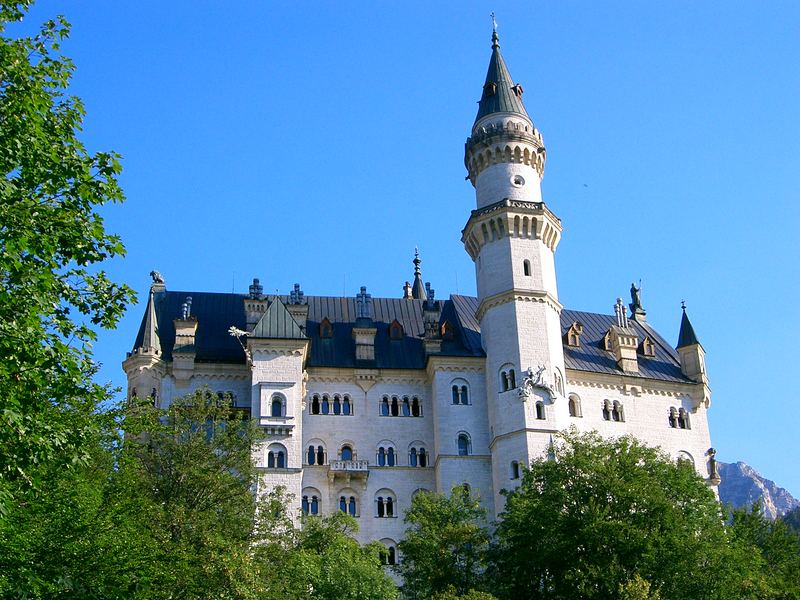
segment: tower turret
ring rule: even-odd
[[[492,35],[492,53],[475,121],[465,147],[465,165],[468,171],[468,178],[476,189],[478,209],[482,208],[505,198],[536,202],[542,201],[540,184],[543,177],[546,153],[542,136],[529,117],[522,100],[523,90],[521,84],[514,82],[500,52],[499,38],[495,29]]]
[[[564,381],[564,363],[554,256],[561,232],[561,222],[542,202],[540,184],[544,169],[545,154],[542,136],[535,128],[522,101],[522,86],[513,81],[500,51],[496,29],[492,36],[492,52],[476,119],[465,147],[465,164],[476,193],[477,210],[473,210],[462,233],[462,242],[475,263],[479,305],[476,316],[480,323],[482,341],[486,355],[486,387],[491,433],[491,451],[495,513],[500,514],[505,501],[499,491],[517,485],[511,464],[524,464],[546,453],[551,434],[568,426],[568,410],[562,387],[555,383]]]

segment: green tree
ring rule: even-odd
[[[90,358],[97,327],[112,328],[134,295],[128,286],[114,284],[97,265],[110,258],[124,253],[119,237],[107,234],[96,208],[106,203],[122,201],[123,194],[116,180],[121,168],[116,154],[107,152],[89,153],[78,138],[84,115],[82,101],[66,93],[75,65],[60,54],[60,44],[69,34],[69,24],[61,17],[44,24],[37,35],[14,39],[0,35],[0,263],[0,513],[8,504],[13,486],[36,483],[37,465],[58,463],[65,467],[89,459],[85,443],[97,425],[94,413],[98,405],[109,398],[109,389],[92,381],[97,368]],[[0,3],[0,33],[5,34],[8,23],[22,20],[31,0]]]
[[[492,551],[495,592],[506,598],[652,598],[671,599],[741,598],[741,580],[735,572],[744,557],[728,542],[720,507],[713,493],[688,463],[675,463],[658,450],[644,446],[632,437],[607,440],[596,435],[572,433],[561,435],[552,461],[544,458],[533,462],[517,489],[507,494],[505,508],[496,532],[497,542]]]
[[[406,530],[404,538],[398,545],[401,560],[396,569],[404,581],[402,590],[405,597],[417,599],[447,592],[451,586],[457,594],[466,594],[471,590],[480,588],[490,537],[486,529],[486,512],[477,498],[461,485],[452,489],[450,496],[426,492],[417,493],[405,515]]]
[[[797,534],[800,535],[800,507],[798,507],[782,516],[781,519],[787,526]]]
[[[740,509],[734,510],[732,514],[730,532],[732,540],[747,556],[747,569],[742,571],[744,586],[751,597],[762,599],[787,600],[800,600],[800,539],[783,520],[770,521],[764,517],[759,505],[755,504],[750,510]]]

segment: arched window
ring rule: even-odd
[[[341,454],[341,460],[346,461],[350,461],[354,460],[353,457],[354,453],[352,447],[349,445],[344,445],[341,449],[340,456]]]
[[[341,413],[341,403],[340,396],[336,395],[333,400],[333,414],[336,415],[340,415]]]
[[[316,462],[316,451],[315,447],[312,445],[308,447],[307,458],[307,464],[310,465],[314,465]]]
[[[453,384],[452,389],[452,403],[455,405],[460,404],[460,390],[459,386]]]
[[[317,515],[320,511],[320,505],[321,493],[315,488],[306,488],[303,490],[302,503],[302,510],[305,515]]]
[[[518,461],[512,461],[511,464],[511,480],[515,480],[520,478],[520,466]]]
[[[327,395],[323,395],[321,409],[322,407],[322,414],[326,415],[329,414],[330,410],[330,404],[329,399]]]
[[[457,440],[457,447],[459,456],[467,456],[471,454],[471,442],[468,434],[462,432],[458,435]]]
[[[391,400],[391,415],[394,416],[399,416],[399,401],[397,397],[393,396]]]
[[[389,416],[390,412],[389,404],[389,400],[388,396],[384,396],[381,402],[380,409],[380,414],[383,416]]]
[[[351,406],[351,401],[349,397],[350,396],[344,396],[343,401],[342,407],[342,411],[344,415],[351,415],[352,411]]]
[[[604,400],[603,405],[602,414],[603,416],[603,420],[607,421],[611,421],[611,404],[609,400]]]
[[[396,544],[394,540],[385,538],[379,541],[385,546],[385,552],[381,552],[381,561],[383,565],[393,565],[397,564],[397,553]]]
[[[376,507],[376,516],[380,518],[392,518],[396,516],[396,497],[393,491],[386,489],[382,489],[377,492],[375,497]]]
[[[524,276],[530,276],[531,274],[531,270],[530,261],[526,259],[523,262],[523,270]]]
[[[562,396],[564,395],[564,384],[563,377],[559,369],[555,367],[554,372],[554,387],[557,393]]]
[[[466,385],[462,385],[461,390],[461,404],[465,405],[469,404],[469,397],[468,386]]]
[[[422,467],[427,467],[427,454],[424,448],[420,448],[418,452],[419,466]]]
[[[514,389],[518,386],[516,386],[515,371],[514,369],[510,369],[508,373],[508,374],[509,389]]]
[[[409,466],[413,467],[417,467],[418,465],[418,457],[416,448],[412,447],[409,452]]]
[[[501,381],[500,389],[501,391],[505,391],[509,390],[509,383],[508,379],[507,372],[503,371],[500,375],[500,383]]]
[[[615,400],[613,404],[612,413],[612,417],[614,421],[619,422],[624,422],[624,415],[623,408],[620,402]]]
[[[680,428],[685,429],[690,429],[689,414],[684,408],[680,408],[678,412],[679,412],[678,421]]]
[[[456,379],[451,383],[452,389],[452,403],[456,405],[460,404],[465,405],[469,404],[469,389],[466,381],[462,379]]]
[[[572,417],[582,417],[580,398],[576,394],[571,394],[568,401],[569,415]]]
[[[277,395],[273,395],[271,403],[271,417],[280,417],[284,416],[284,405],[283,398],[279,395],[275,394]]]
[[[280,444],[273,444],[268,447],[267,458],[267,468],[278,469],[282,469],[286,468],[287,462],[287,453],[285,447]]]
[[[537,401],[535,406],[536,408],[536,418],[540,420],[542,420],[546,419],[545,410],[545,406],[543,402],[541,401]]]
[[[318,445],[317,448],[317,461],[316,461],[318,465],[324,465],[326,461],[326,457],[324,449],[322,445]]]
[[[675,407],[671,407],[669,411],[669,415],[668,420],[670,427],[674,428],[678,428],[678,412]]]
[[[402,416],[407,417],[411,415],[411,411],[410,402],[408,397],[404,397],[402,403]]]
[[[378,451],[377,458],[378,467],[379,466],[385,466],[386,464],[386,456],[385,449],[384,447],[380,447]]]
[[[311,406],[311,414],[320,414],[320,401],[319,396],[315,395],[314,395],[312,399]]]
[[[413,397],[411,404],[411,415],[414,417],[421,417],[421,408],[419,399],[417,397]]]
[[[387,462],[388,466],[395,466],[395,453],[394,448],[390,447],[387,450]]]
[[[340,493],[339,502],[339,510],[354,517],[358,516],[357,498],[352,490],[345,490]]]
[[[679,451],[677,454],[676,461],[679,463],[685,463],[689,465],[694,469],[695,462],[691,454],[686,451]]]

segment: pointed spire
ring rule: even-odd
[[[155,307],[155,301],[154,292],[151,288],[144,322],[142,326],[142,331],[141,340],[136,344],[135,351],[151,353],[157,354],[161,354],[161,346],[158,331],[158,325]]]
[[[412,288],[412,298],[415,299],[427,300],[427,296],[424,283],[422,279],[420,266],[422,261],[419,257],[419,253],[418,248],[415,248],[415,257],[413,261],[414,267],[414,280]]]
[[[500,51],[499,38],[496,28],[496,22],[493,14],[492,52],[481,98],[479,102],[479,109],[474,122],[492,113],[505,112],[516,113],[530,119],[527,113],[522,100],[522,86],[514,83]]]
[[[682,301],[681,306],[683,312],[682,313],[678,342],[676,347],[680,348],[693,345],[699,345],[700,343],[696,335],[692,325],[686,313],[686,306],[685,301]]]

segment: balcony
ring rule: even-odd
[[[365,460],[335,460],[330,463],[328,475],[329,481],[332,483],[338,480],[346,485],[350,485],[354,481],[359,481],[365,490],[369,473],[369,463]]]

